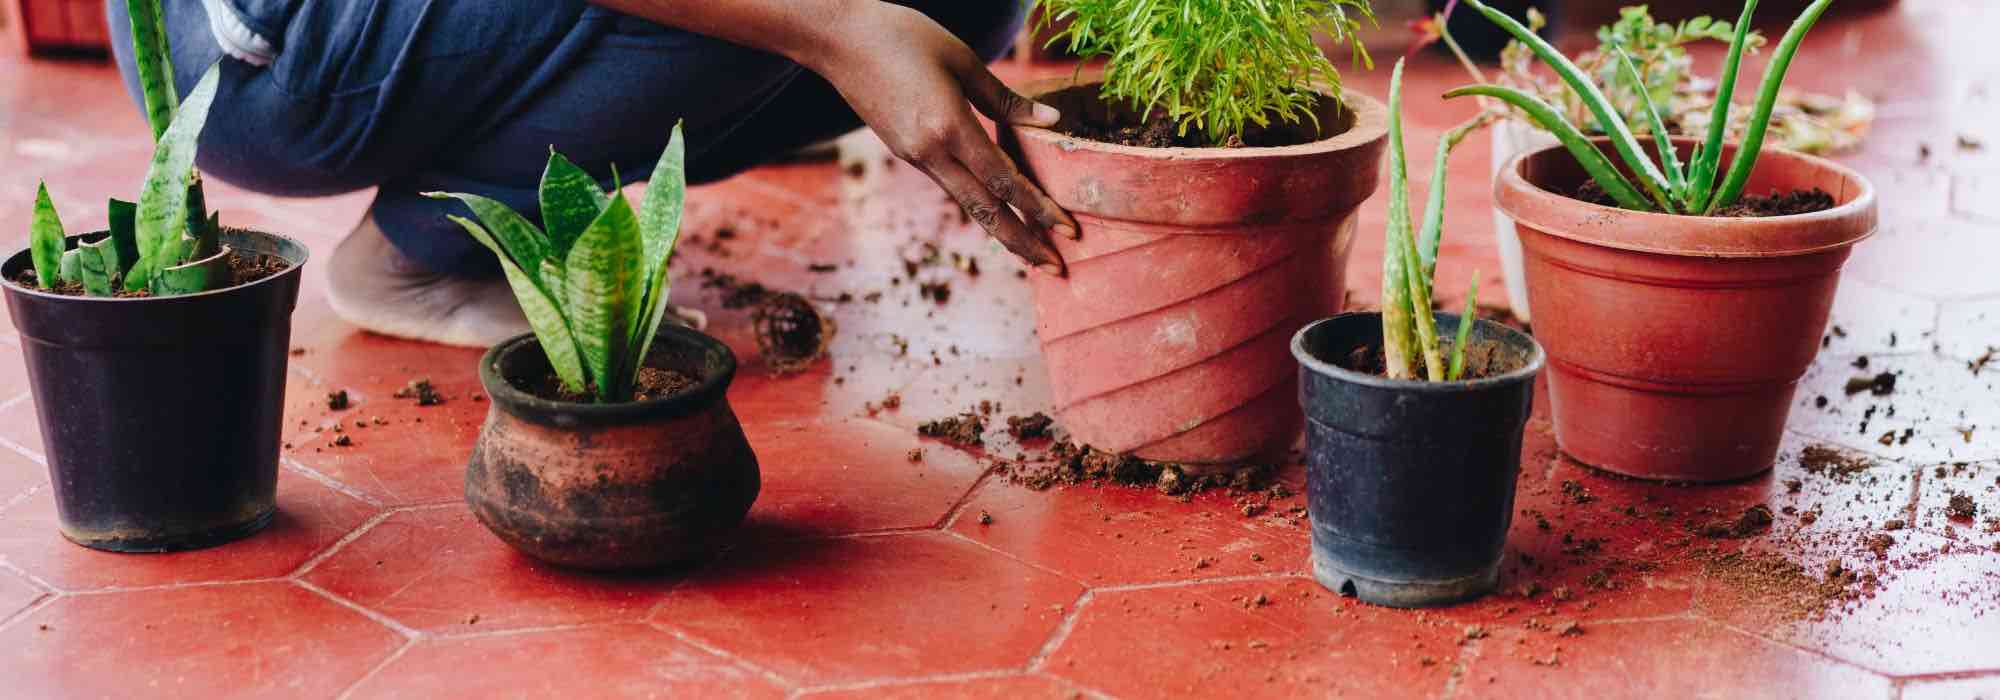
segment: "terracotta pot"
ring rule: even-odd
[[[1153,460],[1191,464],[1225,464],[1271,456],[1292,446],[1302,426],[1289,340],[1308,321],[1340,311],[1347,254],[1353,242],[1357,207],[1376,189],[1388,118],[1380,102],[1351,91],[1343,97],[1350,110],[1323,99],[1318,119],[1337,136],[1296,146],[1229,148],[1138,148],[1085,140],[1047,129],[1017,126],[1001,135],[1021,167],[1078,220],[1083,239],[1055,241],[1069,268],[1068,278],[1034,275],[1037,327],[1061,424],[1080,442]],[[1097,98],[1098,85],[1061,81],[1028,91],[1074,118],[1111,109]]]
[[[547,376],[548,363],[533,335],[523,335],[493,347],[482,360],[480,377],[492,403],[467,471],[466,497],[478,519],[503,540],[530,556],[560,566],[596,570],[640,570],[672,565],[700,555],[745,517],[761,486],[756,458],[725,396],[737,365],[733,354],[721,342],[692,330],[670,325],[661,329],[648,366],[677,370],[699,381],[695,388],[667,398],[610,405],[559,402],[536,397],[519,388],[534,378]]]
[[[1763,151],[1746,193],[1818,187],[1834,195],[1836,208],[1811,214],[1763,218],[1694,217],[1635,212],[1590,204],[1566,196],[1586,178],[1565,149],[1553,147],[1521,155],[1505,170],[1496,186],[1498,205],[1516,220],[1524,248],[1535,332],[1549,354],[1550,393],[1558,443],[1574,459],[1604,470],[1650,479],[1714,482],[1748,477],[1769,469],[1776,455],[1796,385],[1819,348],[1842,267],[1853,245],[1877,230],[1877,203],[1873,186],[1856,172],[1823,159],[1776,149]],[[1694,143],[1681,140],[1683,154]]]

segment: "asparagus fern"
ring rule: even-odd
[[[1477,285],[1475,281],[1447,360],[1432,307],[1436,258],[1441,244],[1448,155],[1471,133],[1484,125],[1490,114],[1480,116],[1447,132],[1438,143],[1431,188],[1421,222],[1421,231],[1413,236],[1409,205],[1407,163],[1402,124],[1402,85],[1403,63],[1400,59],[1392,72],[1389,102],[1389,207],[1385,235],[1383,285],[1383,350],[1386,373],[1390,379],[1426,378],[1430,381],[1456,381],[1462,377],[1465,363],[1464,354],[1476,308]]]

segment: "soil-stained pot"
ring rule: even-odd
[[[473,451],[466,477],[466,497],[478,519],[500,538],[530,556],[560,566],[601,571],[653,569],[680,563],[702,554],[741,522],[761,489],[757,460],[725,395],[737,367],[735,355],[719,341],[690,329],[670,325],[661,327],[647,366],[677,371],[697,381],[692,389],[663,398],[619,404],[570,403],[540,398],[523,389],[549,375],[549,363],[532,334],[520,336],[491,348],[482,359],[480,378],[491,400],[488,416]]]
[[[1327,589],[1375,604],[1403,607],[1444,605],[1477,597],[1494,588],[1512,515],[1525,423],[1532,411],[1534,378],[1544,365],[1542,351],[1533,338],[1503,325],[1479,320],[1471,332],[1467,367],[1484,369],[1475,379],[1452,382],[1395,380],[1345,367],[1358,351],[1379,352],[1382,334],[1380,313],[1350,313],[1312,323],[1292,338],[1291,350],[1298,363],[1301,382],[1298,398],[1307,416],[1306,466],[1314,577]],[[1461,318],[1455,314],[1436,314],[1440,337],[1453,338]]]
[[[241,253],[260,253],[280,258],[290,265],[284,272],[247,284],[192,295],[134,298],[63,296],[25,287],[14,282],[34,266],[27,250],[16,254],[0,268],[10,315],[20,334],[63,536],[82,546],[119,552],[162,552],[203,548],[242,538],[264,527],[273,517],[291,323],[307,249],[291,238],[251,231],[225,230],[221,241]],[[68,246],[108,235],[102,231],[69,238]]]
[[[1535,332],[1550,354],[1550,394],[1558,443],[1568,455],[1597,468],[1640,478],[1710,482],[1738,479],[1768,470],[1775,458],[1796,386],[1821,344],[1841,269],[1855,244],[1877,230],[1876,190],[1860,174],[1827,160],[1769,147],[1762,152],[1745,192],[1753,194],[1819,188],[1833,195],[1835,208],[1810,214],[1760,218],[1696,217],[1637,212],[1591,204],[1568,197],[1586,178],[1565,149],[1553,147],[1521,155],[1503,171],[1495,189],[1500,208],[1515,219],[1524,250]],[[1679,141],[1684,155],[1694,141]]]
[[[1296,375],[1285,346],[1305,322],[1340,311],[1347,257],[1354,238],[1357,208],[1376,189],[1387,126],[1387,111],[1377,100],[1349,91],[1338,101],[1321,99],[1317,119],[1331,137],[1294,146],[1225,148],[1142,148],[1093,141],[1037,127],[1013,127],[1001,136],[1021,167],[1079,222],[1082,240],[1055,240],[1068,266],[1069,276],[1033,275],[1039,337],[1061,423],[1081,443],[1146,459],[1187,464],[1229,464],[1273,455],[1291,447],[1302,425],[1295,395]],[[1099,84],[1045,83],[1028,93],[1062,110],[1067,121],[1087,114],[1101,122],[1111,108],[1098,98]]]

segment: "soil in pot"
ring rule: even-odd
[[[1528,358],[1497,343],[1474,343],[1467,349],[1464,373],[1460,381],[1471,381],[1500,376],[1516,370],[1527,364]],[[1356,346],[1335,363],[1342,368],[1379,377],[1387,378],[1386,363],[1383,351],[1379,346]],[[1453,339],[1439,338],[1440,351],[1448,358],[1452,354]]]
[[[1252,126],[1240,137],[1219,145],[1206,140],[1200,130],[1191,126],[1185,134],[1166,113],[1155,112],[1142,117],[1123,105],[1092,101],[1092,107],[1075,120],[1066,119],[1055,128],[1066,135],[1098,142],[1146,148],[1225,148],[1294,146],[1330,138],[1345,132],[1351,124],[1351,119],[1325,120],[1318,124],[1309,119],[1296,124],[1274,119],[1269,127]]]
[[[1817,187],[1786,192],[1773,191],[1767,195],[1743,195],[1736,204],[1718,210],[1713,216],[1725,218],[1752,218],[1797,215],[1829,210],[1836,206],[1835,198],[1829,193]],[[1569,195],[1576,200],[1616,208],[1618,203],[1594,181],[1587,181]]]
[[[694,377],[678,371],[654,366],[660,363],[656,357],[648,359],[648,365],[640,369],[634,385],[634,402],[666,398],[678,395],[695,387],[699,383]],[[593,387],[586,387],[585,391],[571,391],[563,387],[553,370],[522,387],[535,397],[555,401],[571,403],[592,403],[594,399]]]
[[[233,283],[224,289],[250,284],[277,275],[291,266],[280,257],[262,254],[244,255],[232,250],[225,259],[232,272]],[[34,268],[29,267],[17,275],[13,282],[24,288],[65,296],[86,296],[85,290],[80,283],[68,282],[60,283],[54,288],[40,287]],[[121,290],[112,295],[117,298],[143,298],[153,296],[149,290],[125,291]]]

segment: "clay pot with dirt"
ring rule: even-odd
[[[663,325],[644,366],[684,378],[662,396],[612,404],[588,403],[586,397],[550,397],[553,372],[534,335],[524,335],[493,347],[482,360],[479,377],[492,400],[488,416],[474,448],[466,476],[466,497],[478,519],[506,542],[532,557],[564,567],[603,571],[655,569],[682,563],[706,553],[742,521],[761,488],[757,460],[725,395],[738,365],[732,352],[719,341],[688,328]]]
[[[1646,479],[1711,482],[1748,478],[1772,467],[1797,385],[1819,348],[1843,265],[1854,246],[1877,229],[1877,201],[1874,187],[1858,173],[1831,161],[1775,148],[1763,149],[1744,192],[1752,194],[1822,191],[1831,197],[1831,207],[1808,213],[1766,216],[1681,216],[1619,209],[1574,198],[1588,177],[1568,152],[1558,145],[1521,155],[1504,168],[1495,189],[1499,208],[1515,220],[1524,251],[1535,333],[1550,355],[1549,387],[1557,440],[1565,453],[1595,468]],[[1677,140],[1684,158],[1695,142]],[[1723,154],[1725,164],[1734,158],[1733,144]]]
[[[1098,84],[1064,80],[1033,85],[1026,93],[1063,111],[1065,122],[1054,128],[1014,126],[1001,137],[1025,172],[1077,220],[1082,238],[1054,241],[1068,265],[1068,277],[1037,275],[1033,281],[1039,337],[1060,422],[1078,442],[1151,460],[1192,465],[1233,464],[1277,455],[1293,445],[1303,424],[1295,396],[1297,376],[1286,345],[1300,326],[1341,309],[1346,261],[1356,230],[1356,209],[1377,187],[1386,134],[1387,111],[1379,101],[1351,91],[1318,102],[1318,131],[1307,124],[1250,134],[1239,147],[1135,147],[1071,134],[1140,120],[1100,99]]]

